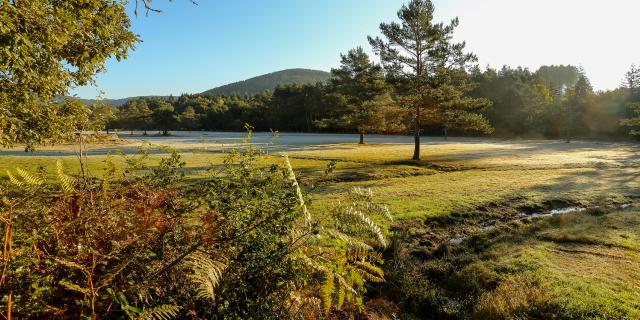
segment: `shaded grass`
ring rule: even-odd
[[[460,245],[447,248],[425,248],[428,253],[425,257],[413,255],[420,248],[404,248],[405,252],[387,257],[389,281],[401,287],[402,293],[395,297],[417,315],[429,314],[428,318],[523,319],[636,319],[640,317],[640,257],[635,239],[640,236],[640,210],[629,210],[594,216],[587,213],[572,214],[556,218],[514,222],[492,231],[469,238]]]
[[[561,306],[560,315],[565,318],[580,319],[640,319],[640,258],[637,239],[640,235],[640,211],[618,212],[596,217],[585,214],[578,214],[565,217],[561,223],[553,220],[540,222],[542,225],[537,237],[525,245],[518,245],[515,249],[537,261],[532,276],[538,277],[544,287],[548,289],[556,303]],[[503,256],[502,252],[496,252],[495,256]]]

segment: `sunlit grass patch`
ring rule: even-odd
[[[485,264],[507,277],[514,275],[522,281],[536,281],[550,298],[547,303],[553,305],[553,312],[562,318],[579,319],[635,319],[640,317],[640,256],[637,250],[637,241],[640,231],[637,227],[640,222],[640,213],[635,211],[609,213],[602,216],[591,216],[587,214],[575,214],[563,221],[542,220],[533,225],[523,227],[523,235],[507,235],[501,240],[492,245],[485,256]],[[493,298],[500,299],[500,292],[495,292]],[[629,246],[629,241],[635,242],[634,246]]]
[[[361,146],[353,145],[336,145],[321,150],[299,151],[292,153],[293,156],[329,159],[336,159],[347,161],[385,163],[413,163],[417,165],[429,163],[456,166],[466,168],[553,168],[576,167],[611,166],[621,166],[638,163],[635,159],[636,149],[633,145],[623,144],[603,144],[595,142],[578,142],[570,144],[551,141],[529,142],[502,142],[498,141],[488,142],[444,142],[423,144],[423,160],[419,162],[413,162],[409,160],[413,151],[413,145],[374,144]]]

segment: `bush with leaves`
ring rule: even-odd
[[[370,193],[355,188],[349,195],[347,201],[328,212],[333,218],[331,223],[321,224],[312,219],[290,164],[258,166],[258,154],[250,148],[243,152],[231,152],[220,167],[212,167],[207,181],[193,185],[183,182],[183,162],[174,150],[155,166],[149,166],[148,150],[136,156],[126,156],[127,167],[118,170],[108,157],[102,177],[92,177],[88,172],[77,178],[68,174],[60,160],[57,165],[57,184],[47,184],[41,174],[18,169],[8,173],[11,184],[1,187],[2,202],[0,210],[4,243],[0,284],[4,314],[19,318],[61,317],[166,319],[176,317],[242,319],[300,318],[304,315],[335,315],[346,312],[361,313],[366,281],[383,281],[379,256],[373,248],[387,245],[383,233],[371,219],[374,215],[388,216],[387,208],[374,205]]]
[[[366,283],[384,282],[384,273],[380,266],[383,261],[377,248],[386,248],[387,241],[383,232],[374,219],[383,219],[394,220],[387,207],[375,203],[373,193],[369,190],[355,188],[349,191],[338,205],[324,213],[332,219],[322,223],[309,213],[289,160],[285,157],[291,180],[297,191],[298,197],[305,216],[304,224],[297,226],[294,230],[295,243],[299,243],[295,257],[308,267],[307,277],[299,277],[305,281],[292,294],[292,315],[296,316],[305,315],[305,318],[330,317],[342,318],[346,314],[363,314],[364,308],[363,296],[366,292]]]

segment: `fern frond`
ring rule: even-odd
[[[330,272],[328,268],[322,265],[317,263],[306,255],[306,254],[301,253],[303,254],[298,255],[297,257],[301,258],[305,264],[317,271],[323,272],[326,273]]]
[[[59,284],[67,289],[81,293],[86,295],[90,293],[90,290],[87,288],[83,288],[78,285],[73,283],[66,280],[62,280],[58,282],[60,283]]]
[[[65,266],[70,268],[75,269],[82,271],[86,273],[89,273],[88,269],[86,267],[75,262],[60,258],[54,258],[55,261]]]
[[[105,165],[102,183],[102,189],[103,197],[107,197],[109,190],[111,181],[115,173],[115,166],[113,162],[111,161],[111,157],[112,156],[108,155],[105,161]]]
[[[373,282],[384,282],[384,271],[380,268],[368,262],[364,261],[358,261],[354,263],[360,268],[356,269],[365,280]]]
[[[387,245],[386,240],[382,231],[375,222],[374,222],[368,217],[363,214],[362,211],[352,208],[354,207],[349,207],[344,213],[345,215],[355,217],[374,234],[377,238],[382,247],[386,247]]]
[[[336,294],[337,296],[336,309],[340,310],[342,307],[344,303],[345,299],[345,295],[346,291],[344,287],[345,286],[339,286],[339,287]]]
[[[193,272],[190,276],[191,280],[198,286],[197,291],[197,297],[204,299],[215,299],[214,291],[222,276],[223,271],[226,267],[226,264],[212,259],[207,255],[203,253],[198,252],[189,256],[186,261]]]
[[[137,318],[139,320],[169,320],[177,317],[180,310],[180,306],[172,305],[164,304],[166,305],[162,305],[155,307],[146,309],[139,314]]]
[[[349,296],[350,297],[354,295],[358,295],[358,292],[353,288],[352,284],[348,282],[345,278],[339,275],[335,276],[338,280],[339,285],[340,285],[344,288],[346,292],[345,292],[347,296],[347,300],[350,300]]]
[[[26,184],[31,185],[40,185],[44,183],[44,181],[40,178],[35,175],[32,174],[23,169],[18,167],[16,170]]]
[[[292,166],[287,155],[284,155],[284,161],[286,165],[289,177],[291,181],[292,186],[295,188],[297,197],[303,212],[307,226],[311,226],[311,216],[309,211],[305,203],[303,195]]]
[[[325,313],[328,313],[331,308],[332,304],[332,297],[334,293],[335,288],[334,273],[332,272],[325,272],[325,279],[321,287],[320,292],[321,297]]]
[[[8,170],[6,172],[9,179],[11,183],[19,187],[23,186],[23,183],[19,180]]]
[[[350,197],[355,199],[353,206],[359,209],[366,209],[367,212],[371,214],[380,214],[390,221],[393,221],[394,219],[388,207],[384,205],[379,205],[374,202],[374,195],[372,189],[363,189],[359,187],[353,187],[349,192]]]
[[[75,192],[74,186],[75,180],[71,177],[65,174],[64,172],[64,168],[62,160],[58,159],[56,163],[56,169],[58,182],[59,182],[65,195]]]
[[[341,240],[345,242],[350,246],[363,249],[366,250],[373,250],[373,248],[369,245],[362,241],[354,237],[348,235],[337,230],[327,229],[326,232],[330,235],[337,239]]]

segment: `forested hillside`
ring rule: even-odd
[[[234,94],[257,94],[268,90],[272,90],[279,85],[302,84],[313,84],[317,82],[323,82],[328,80],[330,76],[328,72],[316,70],[304,69],[288,69],[267,74],[255,77],[245,80],[225,85],[205,91],[204,94],[220,94],[225,95]]]

